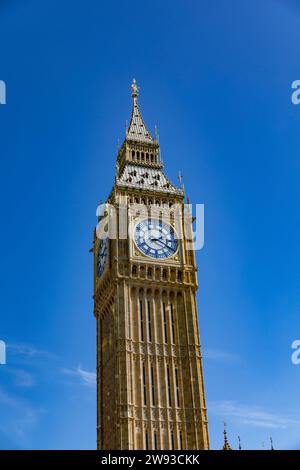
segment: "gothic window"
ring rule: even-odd
[[[167,380],[168,396],[168,406],[171,407],[172,405],[171,387],[171,386],[170,369],[169,364],[167,367]]]
[[[166,305],[164,301],[163,303],[163,315],[164,331],[164,342],[166,343],[168,342],[167,325],[167,320]]]
[[[137,156],[137,160],[141,159],[140,158],[140,154],[138,150],[136,156]]]
[[[148,278],[152,278],[152,269],[153,268],[149,267],[148,266],[147,273]]]
[[[136,157],[135,156],[135,152],[136,151],[132,150],[132,158]]]
[[[149,342],[152,342],[152,336],[151,319],[151,304],[149,300],[147,301],[148,315],[148,336]]]
[[[150,156],[151,160],[152,163],[154,160],[154,156],[152,153]]]
[[[182,272],[180,271],[178,271],[178,276],[177,274],[178,280],[180,283],[182,280]]]
[[[144,341],[144,326],[143,309],[143,303],[141,299],[140,301],[140,331],[141,341]]]
[[[170,304],[171,312],[171,318],[172,334],[172,343],[175,344],[175,329],[174,312],[173,303]]]
[[[152,401],[152,405],[155,406],[155,390],[154,373],[154,369],[152,364],[151,367],[151,387]]]
[[[175,448],[174,437],[174,433],[172,430],[171,435],[171,447],[173,451]]]
[[[149,448],[148,432],[146,429],[145,434],[145,445],[147,451]]]
[[[143,362],[143,372],[142,370],[143,376],[143,393],[144,405],[147,405],[147,397],[146,380],[146,372],[145,365]]]
[[[136,266],[132,266],[132,274],[135,275],[137,274],[137,267]]]
[[[146,153],[146,161],[148,164],[149,160],[149,155],[150,154]]]
[[[146,202],[144,198],[142,198],[141,203],[145,205],[146,203]],[[143,180],[142,181],[143,183]]]
[[[162,275],[163,279],[167,279],[167,270],[165,269],[163,269]]]
[[[176,389],[176,393],[177,407],[180,407],[180,400],[179,383],[178,374],[178,370],[176,367],[175,372],[175,379]]]
[[[144,161],[144,152],[141,152],[141,160]]]
[[[157,450],[157,434],[155,430],[154,433],[154,450]]]

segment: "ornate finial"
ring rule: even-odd
[[[178,175],[178,179],[180,183],[181,187],[181,189],[183,189],[184,191],[183,177],[182,173],[179,171]]]
[[[272,450],[274,450],[273,441],[272,437],[270,437],[271,449]]]
[[[157,125],[155,125],[155,138],[157,142],[159,142],[159,138],[158,129]]]
[[[238,448],[240,450],[242,450],[241,444],[241,440],[239,435],[238,438],[239,445]]]
[[[132,91],[132,97],[137,97],[138,95],[138,89],[139,91],[136,81],[134,77],[131,87]]]
[[[223,450],[232,450],[230,446],[227,438],[226,423],[225,421],[224,424],[224,432],[223,430],[224,437],[224,441]]]

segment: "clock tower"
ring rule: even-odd
[[[192,219],[184,204],[184,188],[174,186],[166,176],[160,154],[158,139],[153,137],[148,130],[141,115],[138,103],[138,89],[134,79],[132,86],[133,106],[131,120],[123,143],[117,155],[115,183],[105,205],[99,210],[98,217],[99,222],[94,235],[94,312],[97,324],[97,448],[105,450],[188,450],[209,448],[209,440],[199,336],[196,299],[197,283],[197,270],[193,246],[188,239],[192,229]]]

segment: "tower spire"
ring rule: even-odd
[[[224,441],[223,450],[232,450],[228,441],[226,428],[226,424],[224,421],[224,432],[223,430],[224,437]]]
[[[136,81],[136,80],[134,77],[133,80],[131,87],[132,91],[132,97],[135,99],[137,99],[138,95],[138,91],[139,91]]]
[[[133,103],[132,114],[130,124],[126,134],[126,140],[139,142],[146,143],[154,143],[154,139],[152,137],[145,124],[140,111],[138,104],[138,93],[139,89],[137,83],[134,78],[131,86]]]

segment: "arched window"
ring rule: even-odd
[[[141,299],[140,301],[140,333],[141,341],[144,341],[144,320],[143,307],[143,303]],[[146,383],[144,379],[144,388],[146,387],[145,383]],[[146,404],[145,402],[144,404]]]
[[[146,373],[145,364],[143,364],[143,391],[144,401],[144,405],[147,405],[147,395],[146,378]]]
[[[172,400],[171,389],[171,385],[170,368],[168,364],[167,369],[167,381],[168,397],[168,406],[171,407],[172,405]]]
[[[147,451],[149,448],[148,432],[146,429],[145,434],[145,445]]]
[[[171,447],[173,451],[175,448],[174,436],[174,432],[172,430],[171,435]]]
[[[157,450],[157,434],[155,430],[154,433],[154,450]]]
[[[152,364],[151,367],[151,390],[152,402],[152,406],[155,406],[155,389],[154,372],[154,368]]]

